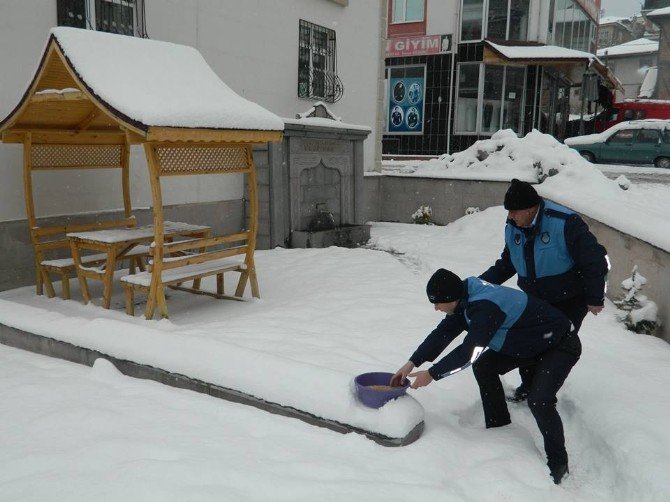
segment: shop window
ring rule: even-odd
[[[530,0],[510,0],[509,28],[507,38],[511,40],[516,40],[523,41],[527,40],[528,20]]]
[[[424,21],[424,0],[393,0],[393,5],[392,22],[394,23],[415,22]]]
[[[482,107],[481,132],[492,134],[500,129],[500,120],[505,67],[496,65],[484,65],[484,91],[482,97]]]
[[[459,64],[458,71],[458,95],[456,111],[456,117],[455,132],[476,133],[477,129],[478,104],[480,72],[481,64]]]
[[[483,32],[483,12],[484,0],[463,0],[462,6],[461,27],[461,41],[481,40]]]
[[[57,25],[62,26],[68,26],[93,29],[97,31],[101,31],[125,35],[147,37],[144,16],[144,0],[57,0]]]
[[[502,129],[511,129],[518,133],[522,130],[522,123],[521,123],[526,76],[526,69],[522,67],[517,67],[507,66],[505,69],[505,78],[504,95],[502,103]]]
[[[554,23],[554,28],[549,31],[554,34],[552,40],[554,45],[589,52],[595,48],[595,40],[597,28],[595,23],[580,6],[578,0],[555,0],[553,12],[550,16]],[[601,46],[609,46],[614,42],[608,29],[600,30],[599,40]]]
[[[488,17],[487,38],[494,39],[507,39],[508,0],[489,0],[488,11]]]
[[[522,119],[523,101],[525,92],[526,68],[520,67],[471,63],[458,65],[458,99],[456,104],[455,133],[490,135],[501,129],[511,129],[518,133],[522,131],[523,125]]]
[[[299,24],[299,53],[298,76],[298,96],[302,98],[322,99],[328,102],[335,102],[341,98],[343,89],[336,68],[336,36],[335,31],[300,19]]]
[[[476,41],[484,38],[493,39],[518,40],[523,41],[527,39],[528,16],[530,0],[462,0],[461,41]]]

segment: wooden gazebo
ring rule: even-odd
[[[2,142],[23,144],[23,155],[26,211],[36,258],[37,290],[40,294],[45,283],[49,296],[55,295],[48,272],[67,270],[68,260],[45,260],[45,252],[60,247],[72,245],[73,257],[69,263],[77,271],[85,301],[89,299],[86,278],[98,278],[105,281],[105,291],[111,295],[112,266],[120,259],[139,255],[136,240],[113,246],[103,239],[100,247],[83,247],[104,252],[91,258],[80,254],[72,239],[79,233],[93,230],[134,227],[129,188],[129,154],[131,145],[143,145],[147,160],[153,205],[153,228],[149,240],[150,270],[124,278],[128,312],[132,313],[133,290],[138,289],[149,292],[145,316],[152,319],[156,307],[167,317],[164,287],[172,286],[199,292],[199,279],[207,275],[217,275],[217,296],[223,296],[223,273],[232,270],[241,272],[235,296],[242,296],[249,280],[253,296],[259,296],[253,257],[258,217],[255,170],[252,154],[252,144],[281,140],[283,121],[267,110],[238,96],[219,79],[196,49],[181,45],[78,29],[58,27],[53,29],[36,73],[19,104],[0,124]],[[166,239],[161,188],[162,176],[243,173],[247,180],[250,215],[248,228],[232,235],[208,236],[192,233],[187,240]],[[73,226],[40,227],[35,213],[32,174],[35,170],[117,168],[121,170],[124,219]],[[194,279],[194,288],[183,288],[181,284]],[[102,266],[83,266],[88,263],[102,263]],[[67,281],[63,272],[64,296]],[[54,190],[53,197],[63,196]]]

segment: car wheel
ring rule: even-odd
[[[595,163],[595,158],[594,154],[588,151],[583,151],[579,153],[581,154],[581,156],[587,161],[591,163]]]
[[[670,168],[670,158],[666,157],[658,157],[654,162],[655,166],[659,168]]]

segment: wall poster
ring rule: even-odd
[[[425,91],[425,66],[407,66],[405,67],[389,67],[388,112],[387,128],[389,133],[406,134],[423,134]]]

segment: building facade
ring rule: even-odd
[[[659,41],[641,38],[622,44],[613,46],[598,50],[598,56],[618,78],[623,87],[623,91],[616,91],[616,101],[641,97],[640,93],[642,85],[649,72],[655,72],[658,60]]]
[[[342,0],[302,0],[237,2],[233,0],[182,0],[178,2],[162,0],[5,0],[0,3],[0,113],[4,119],[19,101],[32,77],[51,28],[59,24],[140,36],[188,45],[197,48],[220,78],[239,95],[257,103],[280,116],[292,119],[318,101],[325,102],[331,110],[345,122],[370,126],[374,131],[364,146],[365,169],[375,169],[375,132],[377,116],[377,103],[373,96],[379,80],[380,68],[381,20],[379,2],[349,2]],[[21,151],[20,147],[0,143],[0,163],[5,171],[4,182],[0,186],[0,222],[24,218]],[[60,201],[52,200],[42,213],[46,215],[116,209],[118,202],[115,194],[93,193],[92,197],[81,194]],[[192,199],[195,193],[203,202],[243,198],[242,185],[220,185],[179,186],[171,190],[170,203],[178,204]],[[142,150],[132,149],[133,202],[135,206],[149,207],[151,200]],[[79,174],[58,176],[51,188],[57,191],[77,184]]]
[[[598,0],[388,0],[385,114],[386,122],[382,152],[387,155],[435,155],[463,150],[479,139],[489,137],[499,129],[511,129],[521,136],[535,128],[561,137],[564,133],[571,87],[581,85],[583,73],[593,73],[592,56],[596,50],[597,22],[600,4]]]

